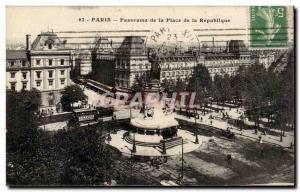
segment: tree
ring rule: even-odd
[[[222,104],[223,102],[223,106],[225,102],[231,100],[232,98],[232,91],[230,82],[230,78],[228,74],[225,74],[224,76],[220,82],[220,86],[219,89],[220,87],[221,99],[220,97]]]
[[[61,101],[63,108],[66,111],[70,111],[72,108],[73,103],[80,101],[85,101],[87,98],[83,91],[80,87],[81,86],[75,85],[71,85],[66,87],[65,88],[62,94]]]
[[[261,112],[260,108],[265,106],[266,104],[265,92],[266,72],[266,70],[263,65],[255,64],[253,65],[248,67],[247,69],[245,82],[246,86],[244,95],[245,105],[245,106],[248,111],[247,116],[248,114],[249,118],[254,120],[255,124],[257,127],[259,123],[259,119],[261,115],[260,112]]]
[[[6,100],[7,106],[6,111],[7,117],[6,115],[7,125],[7,150],[12,152],[21,151],[25,151],[33,146],[38,140],[38,131],[37,120],[38,116],[37,115],[41,100],[40,92],[35,89],[31,91],[27,91],[23,90],[20,92],[11,91],[7,91],[7,102]]]
[[[189,80],[187,89],[190,91],[194,91],[196,92],[196,96],[195,100],[197,104],[199,104],[201,108],[207,104],[207,101],[210,94],[211,96],[212,91],[211,90],[212,84],[212,80],[207,68],[205,66],[201,65],[197,65],[192,76]]]
[[[201,65],[197,65],[192,76],[189,81],[189,89],[194,91],[195,87],[198,87],[205,90],[205,92],[207,92],[211,86],[212,80],[208,70],[205,66]]]
[[[211,94],[215,101],[217,101],[217,103],[221,101],[222,96],[221,93],[222,81],[222,77],[220,75],[216,74],[214,77],[214,80],[211,87]]]
[[[242,99],[243,97],[243,95],[242,95],[245,90],[245,81],[246,77],[245,76],[246,68],[244,66],[240,66],[237,71],[235,75],[233,75],[230,79],[231,83],[230,81],[232,92],[232,97],[234,98],[234,102],[236,106],[237,105],[237,101]]]
[[[279,120],[274,123],[282,125],[278,127],[283,130],[286,126],[286,124],[292,124],[293,126],[294,120],[294,106],[295,108],[294,99],[295,92],[294,89],[294,74],[295,76],[294,67],[294,53],[291,49],[287,55],[287,64],[284,70],[281,71],[278,75],[278,88],[274,91],[276,91],[274,95],[274,102],[278,110],[275,116],[279,116],[275,119]]]
[[[58,183],[59,175],[57,169],[59,167],[53,154],[53,149],[49,137],[46,132],[38,128],[38,112],[41,101],[40,91],[35,90],[28,91],[22,90],[21,92],[7,91],[7,107],[6,112],[7,116],[6,140],[7,178],[7,183],[12,186],[21,185],[49,185]]]
[[[186,85],[184,81],[182,79],[178,78],[176,84],[175,88],[177,92],[181,92],[186,90]]]
[[[132,88],[131,88],[134,93],[142,92],[142,91],[144,88],[146,82],[146,78],[145,75],[140,75],[142,76],[136,76],[135,79],[134,84],[133,82]]]
[[[109,182],[114,176],[114,163],[109,146],[104,143],[106,138],[103,136],[102,131],[104,127],[101,127],[101,124],[96,126],[91,126],[83,128],[77,128],[66,130],[62,130],[57,133],[55,137],[59,150],[60,157],[64,157],[64,173],[61,180],[62,184],[73,185],[101,185],[105,181]]]

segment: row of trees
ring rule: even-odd
[[[39,109],[41,102],[41,96],[39,91],[35,90],[27,91],[24,90],[20,92],[7,91],[7,112],[7,125],[6,129],[7,137],[6,141],[7,177],[7,181],[8,185],[68,185],[100,185],[104,182],[113,179],[118,179],[114,170],[114,161],[109,147],[104,143],[105,139],[102,132],[103,129],[102,125],[91,126],[83,129],[75,128],[68,130],[61,130],[55,133],[45,131],[38,126],[39,116]]]
[[[262,65],[256,64],[247,67],[241,66],[234,75],[230,76],[228,74],[222,75],[215,75],[213,80],[212,80],[207,68],[201,65],[197,66],[192,77],[189,79],[188,83],[184,82],[180,79],[175,82],[164,80],[162,86],[168,90],[173,91],[196,91],[196,103],[202,106],[207,106],[210,100],[223,105],[228,102],[238,105],[243,105],[247,110],[246,115],[256,123],[256,126],[259,122],[259,118],[264,117],[274,120],[276,125],[280,127],[284,125],[293,123],[294,109],[294,58],[293,51],[290,51],[287,57],[287,62],[279,64],[285,66],[282,71],[276,72],[273,68],[267,69]]]

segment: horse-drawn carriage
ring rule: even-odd
[[[235,135],[233,132],[228,129],[226,130],[222,130],[221,132],[222,136],[223,136],[229,139],[234,139]]]

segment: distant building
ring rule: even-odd
[[[127,36],[124,40],[121,45],[117,50],[115,54],[115,87],[123,89],[130,89],[133,85],[137,78],[144,76],[145,77],[150,77],[151,65],[148,59],[146,52],[144,40],[139,36]]]
[[[155,73],[159,73],[155,76],[160,80],[161,84],[163,82],[167,82],[172,84],[176,84],[176,83],[179,79],[182,81],[187,82],[192,76],[194,70],[198,63],[198,57],[190,53],[182,53],[184,54],[170,55],[166,55],[164,54],[160,55],[152,56],[150,60],[152,64],[152,71]]]
[[[79,63],[80,75],[82,76],[86,76],[91,74],[92,72],[92,55],[91,51],[87,50],[83,50],[85,51],[79,51],[81,52],[77,53],[79,55],[77,59],[77,60]]]
[[[258,55],[258,63],[263,65],[265,68],[269,68],[271,65],[275,60],[275,55],[273,54],[270,54],[266,55]]]
[[[240,66],[247,66],[252,64],[253,62],[251,58],[251,55],[247,48],[242,40],[231,40],[227,45],[226,50],[222,52],[209,52],[201,53],[201,57],[202,55],[204,61],[203,65],[208,68],[208,70],[213,80],[215,75],[222,75],[226,74],[230,75],[234,75]]]
[[[27,51],[25,50],[7,50],[6,53],[6,88],[12,90],[19,91],[23,89],[28,90],[30,90],[31,86],[30,75],[30,66],[29,55]]]
[[[187,52],[174,54],[153,54],[149,57],[152,64],[152,71],[156,71],[159,70],[159,76],[160,82],[166,81],[170,83],[175,84],[179,79],[185,82],[189,80],[193,73],[196,66],[199,65],[204,65],[208,70],[213,80],[215,75],[222,75],[226,74],[230,75],[234,75],[240,66],[247,66],[253,63],[250,53],[247,49],[243,41],[237,40],[232,40],[226,43],[226,47],[221,49],[216,47],[212,48],[207,47],[204,51],[200,51],[196,49],[198,48],[191,49]]]
[[[255,60],[255,63],[263,65],[267,70],[274,62],[275,62],[283,56],[288,50],[287,46],[282,48],[270,49],[258,49],[250,50],[254,60]]]
[[[114,51],[112,47],[112,41],[110,41],[106,38],[99,38],[93,51],[92,52],[92,70],[91,77],[92,79],[105,84],[109,86],[114,86],[114,82],[115,62],[115,58]]]

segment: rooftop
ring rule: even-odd
[[[129,55],[127,56],[134,55],[141,55],[145,54],[145,44],[143,39],[139,36],[126,36],[121,45],[118,49],[117,52],[117,54],[124,55]]]
[[[36,37],[32,44],[31,49],[34,50],[44,50],[48,48],[48,49],[52,49],[52,46],[55,50],[56,49],[63,47],[66,42],[60,40],[56,33],[52,32],[42,32]]]
[[[27,53],[27,51],[25,50],[7,50],[6,53],[6,59],[9,60],[19,59],[22,60],[28,60]]]

